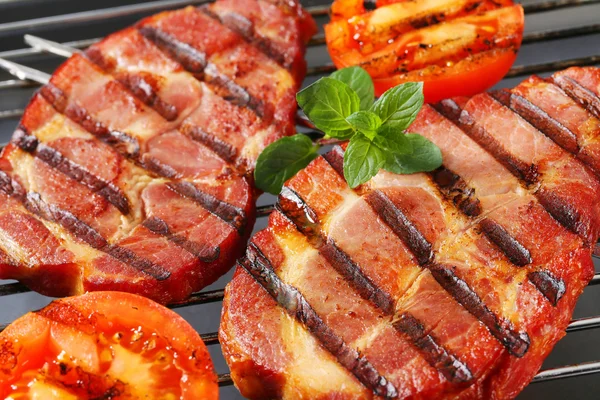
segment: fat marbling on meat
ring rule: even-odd
[[[352,191],[343,178],[343,145],[318,158],[285,184],[266,229],[256,234],[226,291],[219,338],[235,384],[247,398],[325,398],[348,399],[390,398],[513,399],[532,379],[558,340],[565,335],[577,299],[594,274],[591,253],[600,233],[600,185],[596,144],[600,136],[599,113],[600,69],[574,67],[545,79],[532,77],[513,89],[448,100],[423,107],[409,131],[420,133],[441,148],[444,166],[430,173],[398,175],[384,171]]]
[[[66,61],[33,97],[11,141],[0,157],[0,254],[0,279],[17,279],[41,293],[54,296],[66,296],[93,290],[122,290],[144,295],[164,303],[180,301],[212,282],[228,270],[241,253],[254,222],[256,190],[253,186],[252,171],[258,154],[267,144],[294,131],[295,104],[294,99],[306,69],[303,59],[306,43],[316,29],[313,19],[294,1],[244,0],[245,7],[235,10],[229,0],[209,5],[159,13],[110,36]],[[269,9],[268,21],[252,10]],[[276,35],[277,29],[285,29],[288,35]]]

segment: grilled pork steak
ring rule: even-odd
[[[249,398],[334,398],[338,399],[399,398],[462,398],[501,399],[514,398],[533,377],[556,342],[565,334],[576,300],[593,275],[591,249],[598,239],[600,224],[600,188],[597,145],[600,135],[600,69],[574,67],[545,80],[534,76],[511,90],[449,100],[433,106],[424,106],[410,130],[420,133],[438,145],[443,153],[444,166],[429,174],[397,175],[383,171],[355,190],[349,189],[342,172],[344,146],[333,149],[286,183],[267,228],[254,236],[225,295],[220,340],[236,386]]]
[[[95,290],[121,290],[145,295],[161,302],[179,301],[216,280],[232,266],[253,226],[255,193],[250,177],[257,156],[267,144],[293,131],[296,107],[293,99],[306,69],[303,60],[305,44],[315,30],[314,22],[295,1],[248,0],[240,10],[233,9],[230,1],[158,14],[112,35],[82,53],[74,55],[55,72],[50,82],[33,97],[10,144],[5,149],[0,160],[0,278],[18,279],[36,291],[57,297]],[[227,21],[245,22],[244,31]],[[269,19],[259,16],[262,9],[269,10]],[[287,35],[277,34],[283,28]]]

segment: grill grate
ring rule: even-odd
[[[190,4],[199,5],[208,0],[162,0],[103,9],[59,15],[0,24],[0,36],[15,35],[56,27],[74,27],[78,24],[136,15],[145,15]],[[514,66],[505,78],[511,78],[538,73],[549,72],[569,67],[600,64],[600,55],[591,55],[558,61]],[[534,44],[548,41],[586,36],[600,33],[600,24],[587,25],[538,31],[526,33],[523,40],[523,44]],[[543,370],[534,378],[533,383],[550,381],[564,378],[600,373],[600,360],[576,365],[571,365]],[[523,5],[527,16],[544,12],[553,12],[559,10],[600,4],[600,0],[552,0]],[[191,307],[220,302],[223,298],[223,289],[202,291],[191,296],[188,300],[170,305],[171,308]],[[575,319],[567,327],[567,333],[600,328],[600,316]],[[20,283],[0,283],[0,312],[8,300],[3,300],[4,296],[10,296],[31,291]],[[33,56],[41,56],[43,51],[33,48],[0,51],[0,58],[18,60]],[[37,86],[35,82],[12,79],[0,82],[0,93],[13,89],[31,88]],[[333,64],[327,63],[309,67],[307,76],[309,80],[334,71]],[[9,106],[0,108],[0,121],[20,118],[24,110],[18,108],[13,108]],[[317,51],[323,52],[324,36],[321,32],[310,41],[308,56]],[[319,23],[327,19],[328,6],[321,6],[307,7],[313,16],[318,17]],[[95,38],[66,42],[65,45],[77,49],[82,49],[100,40]],[[201,333],[202,338],[208,346],[218,344],[217,332]],[[273,211],[273,204],[258,206],[257,215],[260,219],[266,217]],[[219,374],[219,386],[227,386],[232,384],[229,373]],[[589,286],[600,285],[600,273],[596,273]],[[299,117],[298,124],[303,128],[312,127]],[[600,259],[599,255],[594,255],[595,260]],[[6,326],[0,325],[0,331]]]

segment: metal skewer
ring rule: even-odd
[[[0,67],[8,71],[12,75],[22,80],[31,80],[42,84],[46,84],[49,82],[51,75],[35,69],[0,58]]]
[[[42,51],[48,52],[66,58],[71,57],[75,53],[81,53],[80,50],[63,44],[45,39],[33,35],[25,34],[24,39],[25,43],[35,49]]]

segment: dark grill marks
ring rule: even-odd
[[[276,274],[270,261],[254,243],[250,243],[245,257],[238,264],[248,272],[265,290],[282,307],[292,316],[306,327],[322,345],[329,352],[336,358],[340,364],[354,375],[360,382],[379,396],[386,398],[394,398],[398,396],[397,389],[371,365],[369,361],[348,345],[328,327],[296,288],[281,281]]]
[[[151,74],[134,73],[130,74],[115,74],[115,78],[126,87],[139,99],[147,105],[152,108],[168,121],[173,121],[178,117],[178,113],[176,107],[163,101],[157,94],[159,83],[156,78],[154,80]],[[85,55],[94,63],[104,70],[112,74],[115,73],[110,62],[106,60],[98,49],[92,47],[85,52]]]
[[[548,212],[551,216],[568,229],[573,232],[580,235],[585,235],[586,227],[582,225],[580,216],[576,209],[569,204],[566,203],[552,192],[542,188],[535,193],[535,195],[540,203]]]
[[[338,273],[340,273],[363,298],[374,303],[380,310],[389,315],[394,314],[394,301],[392,297],[374,284],[353,261],[347,254],[337,247],[333,240],[324,236],[316,214],[304,201],[298,194],[291,189],[284,186],[278,198],[276,206],[277,210],[287,217],[306,238],[312,246],[316,248]]]
[[[432,178],[444,196],[452,201],[463,213],[469,217],[478,217],[482,212],[479,200],[475,196],[474,188],[470,188],[462,178],[443,166],[431,174]],[[530,252],[518,241],[507,232],[505,228],[490,218],[483,218],[478,224],[479,229],[497,246],[514,265],[519,266],[525,266],[533,262]],[[545,295],[542,285],[547,286],[551,282],[543,283],[544,277],[531,281]]]
[[[485,218],[479,222],[479,227],[488,238],[499,247],[512,263],[518,266],[524,266],[533,262],[530,252],[520,243],[514,238],[498,223],[488,218]],[[532,282],[540,289],[536,282]]]
[[[228,203],[224,202],[201,190],[191,183],[182,181],[167,183],[168,187],[180,195],[190,199],[199,204],[205,209],[230,225],[238,231],[238,233],[243,234],[243,230],[246,225],[247,218],[244,211]]]
[[[380,191],[373,191],[365,198],[368,203],[409,247],[422,266],[434,258],[430,245],[403,212],[397,208],[391,200]],[[443,166],[430,174],[437,187],[444,196],[455,203],[461,211],[469,217],[478,217],[482,212],[479,200],[475,196],[474,190],[468,186],[462,178]],[[530,252],[498,223],[488,218],[483,218],[478,224],[479,229],[500,249],[511,262],[517,266],[524,266],[533,262]],[[548,297],[546,288],[564,284],[565,283],[547,274],[539,274],[534,281],[529,275],[532,283],[555,305],[555,301],[552,296]],[[323,156],[342,178],[343,176],[343,150],[337,145],[333,150]],[[556,302],[561,298],[561,294],[556,297]]]
[[[62,90],[51,84],[41,87],[41,94],[58,112],[63,114],[80,125],[86,130],[94,135],[104,142],[114,147],[123,154],[135,160],[139,159],[140,151],[140,145],[137,139],[130,136],[125,133],[117,131],[112,131],[96,120],[83,108],[74,104],[67,105],[67,99],[65,94]]]
[[[462,109],[452,100],[445,100],[434,106],[440,113],[450,119],[465,133],[491,154],[494,158],[505,166],[514,175],[523,181],[527,185],[532,185],[539,182],[539,174],[535,165],[528,165],[517,159],[480,126],[476,124],[468,112]],[[588,228],[581,222],[581,217],[577,210],[557,196],[552,191],[546,190],[542,187],[533,193],[551,216],[568,229],[584,238],[586,237]],[[503,103],[492,97],[501,104]]]
[[[522,357],[528,350],[530,343],[530,339],[526,332],[515,332],[511,322],[504,319],[499,319],[470,288],[467,283],[458,277],[453,271],[454,267],[432,263],[427,266],[438,283],[464,307],[487,327],[491,334],[503,344],[510,354],[516,357]]]
[[[204,263],[209,263],[215,261],[220,255],[220,247],[209,248],[206,246],[189,240],[181,235],[173,234],[165,221],[157,217],[150,217],[143,221],[142,225],[154,233],[162,235],[172,242],[192,254]]]
[[[516,113],[533,126],[540,132],[547,136],[564,149],[573,154],[584,164],[594,172],[596,176],[600,176],[600,172],[589,160],[581,150],[577,141],[577,136],[560,122],[554,119],[544,111],[520,95],[504,91],[489,92],[491,96],[505,106],[509,108]]]
[[[480,201],[476,198],[474,189],[468,186],[466,182],[459,176],[443,166],[433,172],[431,175],[434,181],[438,186],[441,192],[448,198],[466,215],[470,217],[475,217],[481,214],[482,211]]]
[[[130,212],[130,208],[128,200],[124,193],[116,186],[97,177],[88,171],[65,157],[58,151],[50,147],[40,143],[36,137],[29,135],[24,127],[18,128],[13,137],[13,141],[20,149],[33,155],[59,171],[87,187],[94,192],[99,194],[118,209],[122,214],[126,215]]]
[[[537,183],[539,176],[536,166],[527,164],[516,158],[508,151],[494,138],[481,127],[477,125],[470,115],[465,111],[461,109],[455,101],[451,99],[447,99],[433,106],[433,107],[444,116],[452,121],[481,146],[488,151],[511,172],[529,185]]]
[[[530,280],[551,303],[555,306],[565,293],[566,287],[563,281],[553,276],[550,272],[544,271],[537,271],[527,274]]]
[[[406,244],[417,259],[419,265],[426,265],[433,261],[434,255],[432,250],[432,246],[401,210],[397,208],[389,198],[380,191],[376,190],[369,193],[365,198],[366,201],[371,207],[402,241]]]
[[[72,214],[53,205],[45,203],[39,194],[34,192],[27,193],[24,188],[3,171],[0,171],[0,190],[20,201],[28,211],[48,221],[58,223],[65,229],[75,237],[91,246],[93,248],[106,253],[118,260],[135,268],[159,281],[165,280],[170,277],[170,272],[158,265],[146,259],[140,257],[128,249],[108,243],[99,233]]]
[[[377,7],[376,0],[363,0],[363,6],[365,10],[370,11],[375,10]]]
[[[436,342],[435,338],[425,332],[425,328],[416,318],[409,313],[403,313],[397,321],[393,323],[394,328],[408,336],[416,347],[420,349],[422,353],[430,365],[434,366],[437,370],[441,371],[450,382],[457,383],[463,383],[470,382],[473,378],[472,374],[465,364],[463,363]]]
[[[141,27],[139,32],[158,47],[180,63],[186,70],[194,75],[201,81],[204,76],[204,70],[207,65],[206,55],[198,51],[191,46],[177,40],[170,35],[158,29],[150,27]]]
[[[42,95],[55,107],[57,111],[62,113],[79,124],[86,130],[113,147],[134,161],[147,170],[165,178],[177,178],[178,174],[174,169],[145,154],[140,157],[140,146],[137,140],[121,132],[110,131],[100,123],[94,119],[81,107],[73,105],[66,106],[66,96],[61,90],[52,85],[47,85],[42,88]],[[191,198],[210,212],[234,227],[238,232],[242,233],[247,220],[244,212],[238,208],[201,191],[192,184],[184,182],[179,182],[168,184],[172,189],[184,196]]]
[[[258,35],[252,22],[247,18],[241,14],[230,11],[224,13],[220,15],[212,11],[208,5],[200,6],[199,10],[208,16],[216,20],[241,36],[248,42],[255,46],[271,59],[288,70],[292,66],[286,62],[285,56],[276,49],[272,42],[265,38]]]
[[[570,77],[566,76],[559,76],[561,75],[551,78],[553,82],[569,95],[572,99],[580,104],[599,119],[600,117],[600,98],[586,88]]]
[[[361,297],[377,306],[382,312],[389,316],[395,315],[395,303],[391,295],[382,290],[366,276],[347,254],[337,247],[332,239],[327,238],[323,235],[319,221],[315,213],[296,192],[289,188],[284,186],[278,200],[277,207],[278,211],[285,215],[331,265],[358,293]],[[402,321],[402,317],[399,322],[394,323],[393,327],[401,333],[410,337],[412,342],[422,353],[427,362],[443,374],[450,382],[457,383],[470,381],[473,377],[467,366],[461,362],[457,358],[436,342],[432,336],[423,334],[423,326],[415,319]],[[431,247],[417,230],[411,226],[405,236],[418,247],[420,243],[425,245],[419,248],[423,251],[417,257],[421,259],[428,259],[431,255]],[[417,325],[410,325],[414,321]]]
[[[563,125],[548,115],[548,114],[525,98],[517,94],[506,91],[496,91],[489,94],[498,101],[515,112],[537,129],[548,136],[566,150],[572,153],[576,154],[580,151],[576,135]]]
[[[381,191],[375,190],[368,194],[366,199],[373,209],[392,230],[409,248],[417,258],[422,267],[428,269],[436,280],[453,298],[487,327],[491,334],[499,340],[507,349],[510,353],[518,357],[523,356],[529,347],[529,339],[526,333],[515,332],[509,321],[498,318],[483,302],[467,283],[455,275],[452,267],[438,264],[434,260],[433,254],[429,255],[424,253],[422,249],[431,249],[431,244],[418,232],[417,241],[413,233],[416,229],[400,209]]]
[[[235,162],[238,154],[236,149],[230,144],[205,131],[199,127],[195,126],[184,125],[179,129],[194,140],[203,144],[209,148],[225,161],[231,163]]]
[[[160,49],[169,55],[181,64],[187,71],[191,73],[199,80],[203,80],[216,86],[217,93],[227,100],[236,105],[251,108],[260,118],[264,117],[266,112],[264,103],[259,99],[254,98],[242,87],[238,85],[228,77],[218,71],[215,65],[208,62],[206,55],[189,45],[178,40],[169,34],[156,28],[144,26],[138,29],[140,33],[155,44]]]
[[[322,156],[337,173],[340,177],[344,178],[343,169],[343,159],[344,151],[339,145],[335,145],[333,149]]]

